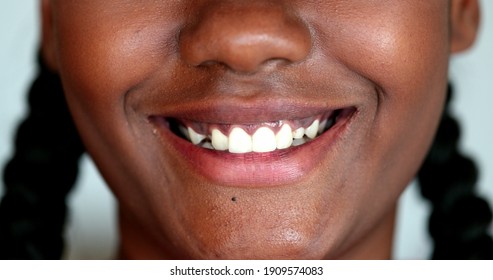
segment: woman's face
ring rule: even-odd
[[[450,51],[465,48],[470,41],[451,15],[474,9],[476,1],[370,1],[366,0],[332,1],[279,0],[275,1],[192,1],[46,0],[44,8],[44,49],[47,60],[61,75],[70,109],[87,149],[120,202],[122,257],[143,258],[354,258],[388,257],[396,200],[417,171],[431,143],[443,108]]]

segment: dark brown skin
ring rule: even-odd
[[[43,0],[43,49],[46,62],[61,75],[70,109],[89,152],[119,202],[121,242],[119,257],[137,259],[215,258],[226,259],[390,259],[396,203],[398,197],[416,173],[432,141],[444,103],[449,55],[467,48],[473,43],[478,25],[478,2],[471,0],[400,0],[386,1],[350,0],[300,1],[296,0],[258,1],[198,1]],[[330,104],[354,106],[358,111],[346,136],[315,168],[293,183],[271,187],[218,184],[191,170],[187,162],[169,145],[158,139],[147,119],[149,111],[173,112],[196,101],[209,105],[229,102],[254,104],[287,99],[298,104]]]

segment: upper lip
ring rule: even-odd
[[[266,82],[262,83],[254,80],[248,82],[224,79],[218,79],[211,83],[200,79],[196,82],[190,83],[189,87],[171,87],[161,88],[158,82],[154,76],[151,80],[127,92],[125,103],[140,116],[164,118],[185,119],[197,122],[223,124],[254,124],[284,120],[293,120],[307,118],[330,111],[348,108],[359,108],[367,105],[370,96],[374,96],[375,89],[367,80],[361,79],[334,78],[328,84],[317,81],[310,83],[301,83],[295,79],[279,78],[274,82]]]
[[[354,104],[326,104],[322,102],[313,103],[288,100],[264,98],[257,98],[254,100],[239,100],[232,98],[219,101],[209,100],[200,100],[184,103],[178,106],[173,106],[167,109],[163,110],[158,109],[148,114],[148,118],[157,117],[183,119],[191,120],[196,122],[220,124],[254,124],[284,120],[291,120],[302,119],[330,111],[351,107],[355,107]]]

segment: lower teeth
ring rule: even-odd
[[[302,145],[311,140],[313,140],[306,137],[304,137],[300,139],[294,139],[292,145],[293,146],[295,147],[298,146]]]
[[[214,149],[211,143],[207,141],[205,141],[200,144],[199,145],[203,148],[214,150]]]

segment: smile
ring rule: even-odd
[[[299,108],[289,113],[283,113],[280,108],[270,110],[256,109],[257,115],[250,111],[232,110],[230,114],[219,114],[222,107],[217,110],[195,110],[183,109],[173,117],[157,116],[150,116],[149,121],[167,156],[172,156],[193,173],[218,185],[250,188],[289,185],[304,178],[324,161],[335,162],[340,155],[337,147],[351,130],[351,124],[358,111],[355,107],[322,110],[315,109],[313,114],[307,114],[308,108]]]
[[[200,147],[219,151],[223,151],[236,154],[241,154],[253,152],[258,153],[266,153],[298,146],[305,144],[313,140],[334,126],[342,110],[335,110],[307,118],[291,120],[283,120],[253,124],[212,124],[196,122],[185,120],[180,120],[170,119],[170,125],[171,129],[174,133],[183,138]]]

